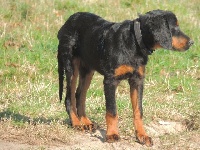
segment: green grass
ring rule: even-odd
[[[58,94],[57,59],[56,57],[58,41],[56,36],[59,29],[70,15],[78,11],[88,11],[99,15],[111,21],[121,21],[127,19],[133,19],[137,17],[137,13],[143,13],[155,9],[171,10],[177,15],[182,30],[192,38],[195,43],[188,52],[181,53],[165,50],[158,50],[151,56],[147,67],[147,71],[145,83],[144,102],[144,123],[150,123],[155,118],[166,120],[182,121],[196,115],[198,121],[199,117],[200,103],[199,99],[200,95],[200,52],[199,36],[200,30],[199,26],[200,22],[200,1],[194,0],[189,2],[185,0],[176,1],[172,0],[156,1],[146,0],[121,0],[117,1],[113,0],[107,1],[102,0],[98,1],[86,0],[88,1],[60,0],[28,0],[30,1],[22,0],[0,0],[0,59],[0,124],[3,120],[2,126],[11,120],[11,125],[15,127],[27,128],[27,124],[31,125],[31,121],[40,124],[38,125],[47,124],[53,122],[57,124],[58,128],[62,128],[64,123],[67,127],[66,121],[67,117],[63,103],[59,103]],[[93,80],[87,95],[87,111],[88,115],[92,120],[105,127],[105,101],[103,91],[102,77],[96,73]],[[120,129],[124,135],[132,129],[132,112],[129,97],[129,88],[127,82],[122,82],[119,87],[117,93],[117,98],[118,110],[120,117]]]

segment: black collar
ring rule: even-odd
[[[134,30],[137,42],[140,48],[142,53],[143,53],[143,55],[147,56],[152,54],[153,52],[153,50],[147,48],[144,43],[142,37],[140,26],[140,22],[137,20],[135,20],[134,23]]]

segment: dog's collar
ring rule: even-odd
[[[146,48],[146,47],[143,41],[140,27],[140,22],[137,20],[135,20],[134,23],[134,30],[137,42],[140,48],[142,53],[143,53],[143,55],[147,56],[152,54],[153,52],[153,50],[151,49]]]

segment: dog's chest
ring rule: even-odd
[[[146,66],[142,65],[137,68],[135,68],[129,65],[121,65],[114,70],[114,75],[115,77],[119,77],[124,76],[128,74],[136,74],[140,77],[142,77],[140,78],[144,77],[145,71],[145,67]]]

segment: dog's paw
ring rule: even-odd
[[[145,145],[149,147],[153,146],[153,143],[152,138],[145,135],[137,135],[136,140],[137,138],[137,140],[140,144]]]
[[[97,125],[96,127],[93,123],[88,125],[83,125],[84,131],[86,131],[95,132],[97,128]]]
[[[83,131],[84,130],[83,126],[79,125],[73,125],[73,127],[72,125],[73,129],[80,131]]]
[[[79,119],[73,119],[72,121],[71,119],[71,124],[73,128],[78,130],[82,130],[81,123]]]
[[[88,119],[90,118],[85,117],[81,117],[81,120],[80,118],[82,126],[84,131],[89,131],[94,132],[96,130],[96,126]]]
[[[120,136],[118,134],[115,134],[111,135],[106,135],[106,142],[110,143],[115,142],[120,140]]]

